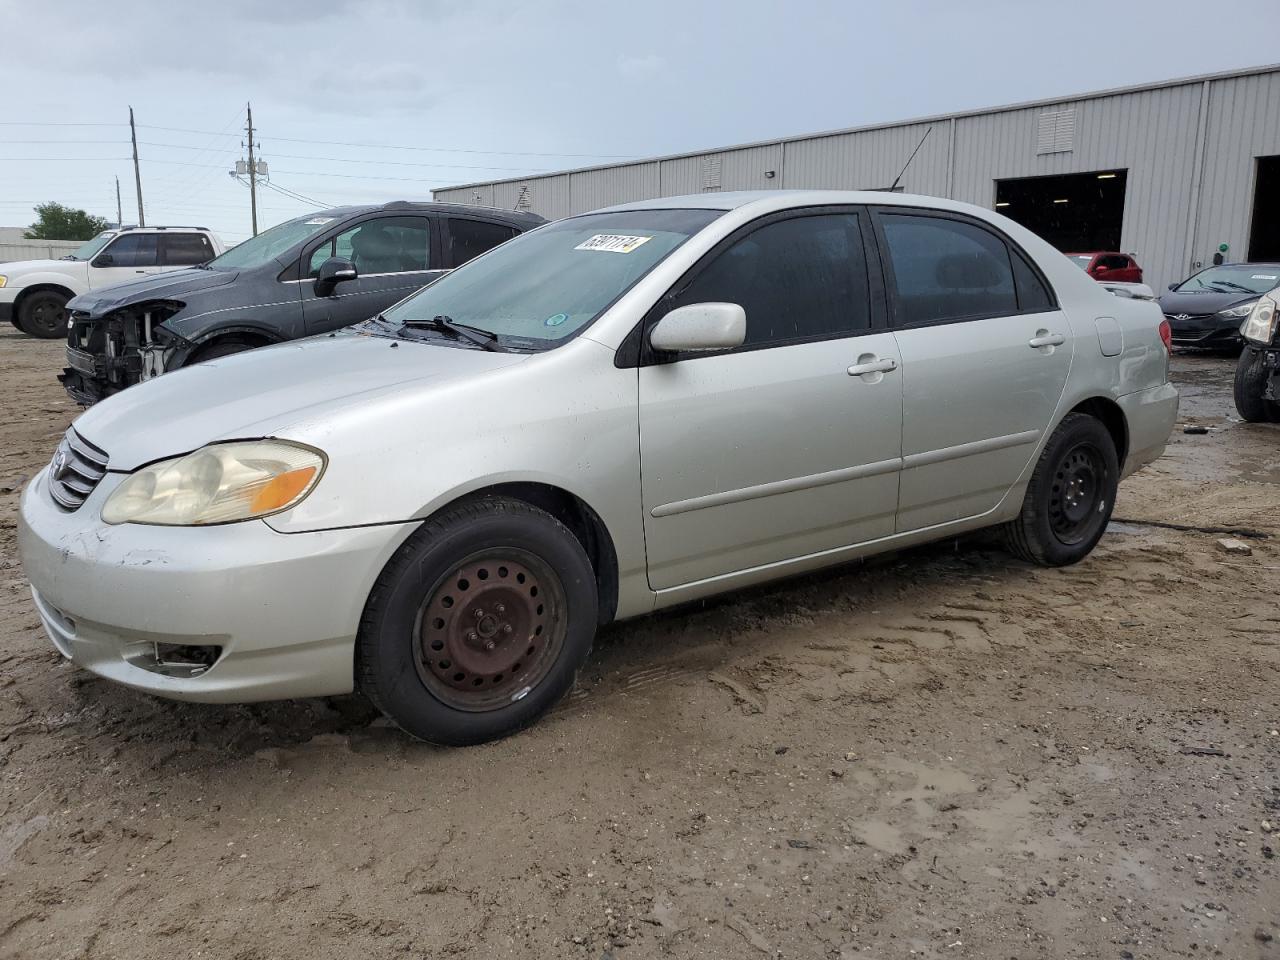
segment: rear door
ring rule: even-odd
[[[432,216],[372,216],[344,226],[307,246],[301,260],[304,320],[308,334],[324,332],[368,319],[434,280],[445,272],[440,266],[437,219]],[[350,259],[359,273],[356,279],[339,283],[327,294],[316,294],[314,280],[323,261],[335,256]]]
[[[742,229],[711,252],[650,312],[648,328],[674,307],[701,302],[736,302],[746,311],[747,333],[743,346],[724,352],[645,356],[639,372],[639,414],[644,524],[650,585],[660,590],[843,547],[892,534],[897,500],[900,445],[901,385],[894,336],[880,325],[882,292],[870,282],[864,251],[871,245],[865,210],[840,207],[775,216]]]
[[[88,281],[91,288],[95,289],[135,279],[147,275],[161,272],[159,238],[157,233],[124,232],[120,234],[98,253],[90,263],[88,271]]]
[[[1024,254],[998,232],[975,219],[949,213],[888,206],[875,214],[897,345],[901,355],[903,402],[902,470],[897,530],[904,532],[980,515],[996,507],[1027,465],[1052,418],[1065,385],[1074,343],[1065,314],[1059,309],[1045,280]]]

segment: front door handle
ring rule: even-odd
[[[1060,346],[1064,344],[1066,339],[1065,335],[1059,334],[1050,334],[1046,332],[1040,334],[1028,341],[1028,346],[1034,349],[1046,347]]]
[[[896,371],[898,364],[895,358],[877,358],[871,355],[860,357],[858,363],[849,367],[847,373],[851,376],[862,376],[870,374],[878,374]]]

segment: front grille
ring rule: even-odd
[[[106,474],[108,461],[107,453],[84,439],[72,428],[67,431],[57,449],[49,468],[51,495],[60,506],[70,511],[78,509]]]

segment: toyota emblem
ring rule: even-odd
[[[56,452],[52,460],[50,467],[52,478],[59,480],[64,476],[66,465],[66,454],[64,450],[60,448]]]

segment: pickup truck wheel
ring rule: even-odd
[[[413,737],[442,745],[463,746],[505,737],[534,721],[566,694],[590,651],[597,623],[596,581],[590,562],[577,538],[551,515],[520,501],[495,497],[457,506],[423,525],[396,553],[376,582],[366,606],[357,642],[356,671],[360,689],[390,718]]]
[[[39,290],[24,297],[18,309],[15,324],[21,331],[31,336],[44,339],[53,339],[67,337],[67,320],[65,307],[68,299],[65,295],[52,290]]]
[[[1114,443],[1109,432],[1099,420],[1086,414],[1072,413],[1064,419],[1049,439],[1033,472],[1019,516],[1004,527],[1005,539],[1010,551],[1024,560],[1046,566],[1072,565],[1088,555],[1101,537],[1111,516],[1118,487],[1119,467]]]
[[[1262,351],[1246,348],[1238,358],[1233,385],[1233,395],[1236,408],[1242,418],[1248,422],[1272,423],[1280,422],[1280,404],[1265,398],[1265,393],[1271,373],[1264,363]]]

